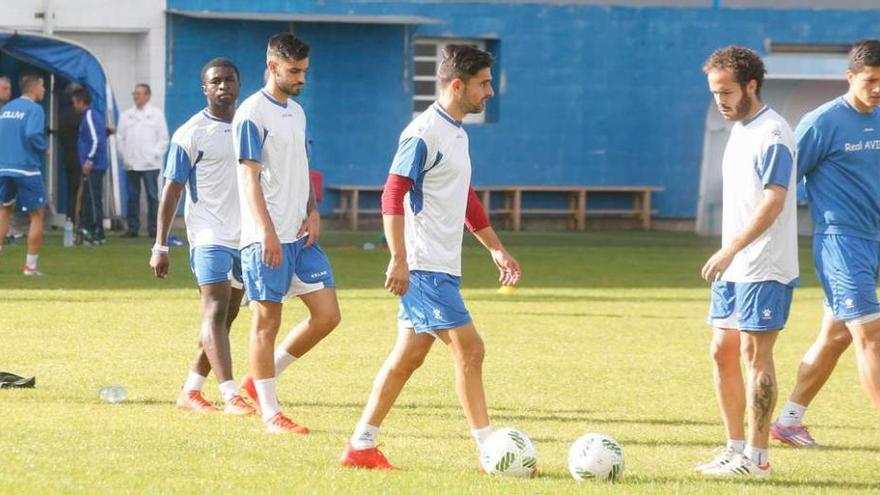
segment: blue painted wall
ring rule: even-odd
[[[595,7],[563,5],[412,2],[314,1],[168,0],[168,9],[243,12],[292,12],[313,14],[416,15],[441,19],[445,24],[410,27],[410,36],[494,38],[501,58],[495,78],[505,80],[502,92],[496,86],[498,122],[468,126],[475,184],[638,184],[663,186],[667,190],[654,196],[661,218],[693,218],[696,210],[705,116],[710,99],[700,65],[714,48],[733,43],[749,46],[763,53],[766,40],[794,43],[847,43],[876,34],[880,11],[813,11]],[[311,77],[301,98],[314,141],[312,166],[325,173],[325,183],[380,184],[385,178],[399,132],[411,118],[412,85],[405,77],[405,30],[404,26],[298,23],[292,29],[313,46]],[[211,57],[221,55],[231,57],[243,71],[245,95],[261,86],[265,41],[274,33],[292,28],[289,23],[210,21],[170,16],[173,55],[166,107],[170,127],[180,125],[204,103],[198,87],[198,68]]]

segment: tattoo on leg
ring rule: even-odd
[[[765,373],[759,373],[756,379],[752,395],[752,409],[754,410],[756,422],[755,427],[757,431],[764,431],[768,424],[768,421],[772,413],[771,406],[775,389],[775,385],[771,376]]]

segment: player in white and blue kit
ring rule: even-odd
[[[280,411],[276,389],[276,376],[330,333],[341,322],[332,270],[327,257],[318,244],[320,221],[310,180],[306,136],[306,118],[302,107],[289,97],[299,95],[304,85],[309,63],[309,46],[289,33],[274,35],[268,42],[267,53],[268,76],[264,88],[247,98],[237,110],[233,125],[233,138],[239,166],[238,175],[242,222],[241,243],[242,266],[246,291],[253,313],[250,353],[251,372],[243,381],[242,386],[252,398],[258,401],[267,430],[272,433],[308,433],[309,429],[292,421]],[[281,320],[283,300],[290,295],[299,297],[309,310],[309,317],[295,326],[277,351],[273,351]]]
[[[718,476],[741,475],[763,477],[770,474],[767,450],[771,418],[777,394],[773,349],[779,331],[783,329],[788,317],[794,288],[798,282],[794,135],[786,121],[760,101],[760,91],[765,72],[763,62],[757,54],[746,48],[732,46],[715,51],[704,64],[704,71],[719,110],[725,119],[734,122],[722,161],[723,197],[722,248],[707,261],[702,270],[702,278],[712,283],[709,322],[714,328],[711,348],[716,393],[727,433],[727,445],[715,459],[696,468],[704,474]],[[748,373],[746,387],[740,369],[741,354]],[[747,438],[743,426],[747,410],[748,427]]]
[[[483,112],[487,98],[493,96],[491,70],[493,59],[488,53],[469,46],[446,46],[438,72],[441,95],[437,102],[416,118],[402,133],[382,198],[383,219],[391,257],[386,275],[386,290],[401,297],[398,319],[398,337],[394,348],[376,377],[368,402],[341,459],[342,466],[375,469],[395,469],[375,445],[379,428],[408,379],[421,364],[437,338],[447,344],[454,358],[458,395],[478,448],[492,432],[482,381],[483,343],[462,300],[460,292],[463,223],[489,251],[501,274],[500,279],[503,285],[515,285],[521,276],[518,263],[505,249],[492,228],[472,188],[468,138],[461,121],[467,114]]]
[[[45,91],[43,78],[39,74],[25,73],[18,78],[22,96],[6,104],[0,113],[0,250],[6,237],[10,224],[10,217],[16,204],[29,214],[30,221],[26,262],[23,268],[23,274],[29,276],[42,275],[37,266],[39,251],[42,242],[44,226],[44,214],[47,197],[41,170],[42,156],[47,148],[45,114],[38,102],[42,101]]]
[[[218,409],[203,396],[202,388],[208,373],[213,369],[218,382],[226,413],[239,416],[255,414],[255,408],[239,395],[233,373],[228,333],[238,313],[243,293],[239,250],[240,232],[240,214],[237,181],[237,162],[232,140],[232,120],[240,87],[239,72],[235,65],[227,59],[217,58],[208,62],[201,71],[201,86],[207,100],[207,107],[194,115],[174,133],[165,170],[166,181],[160,202],[157,221],[157,235],[150,262],[157,276],[163,278],[168,275],[170,264],[167,241],[181,193],[186,190],[185,219],[190,250],[190,266],[200,290],[202,305],[202,321],[198,351],[177,402],[179,408],[195,412],[212,412]]]
[[[880,408],[880,308],[876,294],[878,271],[880,265],[880,126],[880,40],[864,40],[856,43],[850,51],[847,75],[849,90],[846,94],[824,104],[806,115],[797,127],[798,176],[804,179],[814,227],[813,255],[817,275],[825,292],[825,312],[818,338],[804,356],[798,371],[797,383],[772,430],[773,438],[796,447],[812,447],[817,445],[802,422],[806,409],[831,374],[841,354],[854,342],[861,381],[876,408]]]

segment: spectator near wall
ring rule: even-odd
[[[140,229],[140,190],[143,183],[147,201],[147,234],[153,239],[156,234],[156,223],[158,204],[158,180],[169,138],[166,120],[162,111],[149,103],[151,92],[148,84],[137,84],[132,94],[135,105],[121,114],[117,132],[119,147],[125,167],[128,186],[127,216],[128,230],[122,237],[137,237]]]

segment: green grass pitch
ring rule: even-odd
[[[174,403],[193,354],[199,320],[199,305],[185,249],[174,249],[171,279],[156,281],[148,268],[149,240],[112,240],[106,247],[64,249],[57,234],[48,236],[40,262],[45,278],[24,278],[18,270],[25,256],[22,244],[4,247],[0,262],[0,369],[38,377],[35,390],[0,390],[0,493],[492,493],[877,493],[880,440],[878,417],[858,383],[852,350],[847,353],[806,417],[823,450],[803,451],[771,445],[772,478],[764,481],[702,479],[692,471],[724,438],[713,394],[707,344],[711,333],[704,323],[709,289],[699,278],[699,269],[719,241],[685,234],[622,232],[501,234],[525,272],[521,287],[512,295],[497,294],[496,273],[487,254],[470,239],[464,250],[463,294],[488,349],[484,373],[493,425],[514,426],[528,433],[537,445],[540,477],[530,480],[501,479],[477,474],[475,449],[454,393],[450,353],[439,343],[406,388],[382,429],[383,450],[404,472],[390,473],[343,470],[336,462],[367,397],[372,379],[394,341],[397,301],[382,289],[388,253],[359,249],[364,241],[377,241],[377,234],[326,233],[323,241],[334,268],[344,320],[335,333],[281,376],[279,390],[285,412],[314,430],[308,437],[278,437],[265,434],[257,419],[193,415],[175,410]],[[797,364],[816,333],[821,314],[821,291],[814,278],[806,239],[802,241],[802,287],[796,291],[789,325],[776,344],[781,403],[792,388]],[[586,432],[607,433],[622,442],[627,468],[621,484],[577,483],[568,476],[566,461],[569,444]],[[247,371],[246,347],[251,313],[244,308],[231,333],[236,377]],[[117,406],[101,402],[96,395],[101,386],[118,383],[128,388],[129,400]],[[285,306],[283,333],[304,315],[303,306],[294,300]],[[215,380],[205,383],[208,398],[219,400]]]

